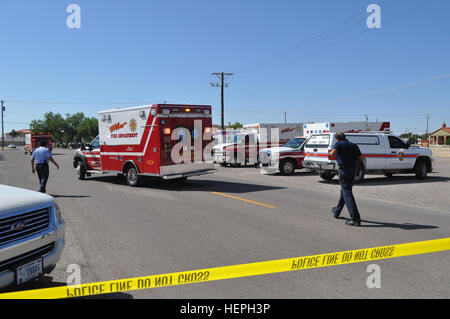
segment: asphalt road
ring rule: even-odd
[[[81,266],[83,283],[117,279],[262,261],[449,237],[450,231],[450,157],[437,157],[435,171],[424,181],[417,181],[413,175],[394,176],[390,179],[380,176],[367,176],[365,183],[355,187],[354,192],[362,219],[362,228],[345,226],[346,208],[339,220],[332,218],[331,209],[337,202],[340,187],[337,180],[325,183],[316,175],[300,170],[292,177],[263,175],[255,168],[219,168],[214,174],[191,178],[187,182],[179,184],[147,183],[144,187],[132,188],[125,185],[114,176],[98,176],[79,182],[72,166],[73,151],[55,150],[54,159],[62,166],[58,172],[52,164],[47,190],[61,206],[66,223],[66,245],[62,258],[55,271],[41,281],[32,283],[22,289],[58,286],[66,283],[68,265],[75,264]],[[429,254],[292,272],[122,293],[106,296],[114,298],[421,298],[450,298],[450,252]],[[29,156],[18,150],[5,152],[6,161],[0,161],[0,183],[35,190],[39,187],[37,177],[31,173]],[[381,288],[368,289],[367,284],[367,266],[373,262],[381,267]]]

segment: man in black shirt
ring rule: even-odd
[[[338,205],[332,209],[335,218],[338,218],[345,204],[347,206],[351,219],[346,221],[346,225],[356,226],[360,226],[360,221],[361,223],[359,212],[352,191],[357,164],[363,161],[363,159],[359,147],[355,144],[348,141],[343,132],[339,132],[335,135],[337,141],[329,153],[329,158],[335,158],[339,166],[338,174],[341,187],[340,199]]]

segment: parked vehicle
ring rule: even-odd
[[[160,179],[173,179],[181,181],[193,176],[211,173],[214,171],[213,163],[207,163],[204,159],[205,148],[212,142],[211,133],[212,120],[211,115],[211,106],[154,104],[156,105],[106,110],[98,113],[99,119],[99,136],[90,144],[84,145],[74,153],[73,165],[81,181],[92,174],[115,173],[125,176],[126,183],[131,186],[138,186],[142,181],[143,176],[149,176]],[[171,154],[179,149],[182,153],[185,162],[176,162]],[[190,139],[185,138],[190,135]]]
[[[16,145],[14,144],[10,144],[9,143],[8,148],[15,149],[16,149]]]
[[[365,174],[370,172],[383,174],[390,178],[393,174],[414,173],[418,179],[424,179],[433,170],[434,160],[430,149],[417,146],[412,146],[395,135],[384,133],[374,133],[366,132],[364,133],[353,133],[345,134],[348,140],[358,145],[364,158],[364,162],[357,166],[356,173],[355,182],[359,182],[363,181]],[[328,152],[336,142],[335,137],[335,133],[328,133],[324,134],[313,134],[305,146],[305,155],[304,164],[308,171],[318,171],[322,179],[326,180],[330,180],[337,174],[338,166],[335,159],[329,159]]]
[[[61,256],[65,243],[65,223],[58,206],[51,196],[28,190],[4,185],[0,185],[0,289],[14,284],[19,285],[51,272],[55,267]]]
[[[279,172],[283,175],[290,175],[294,174],[295,170],[303,168],[304,150],[304,145],[307,139],[304,137],[294,137],[281,147],[277,147],[262,149],[259,153],[259,166],[266,172],[270,174],[274,174]]]
[[[47,146],[51,151],[53,147],[52,142],[52,134],[50,133],[29,133],[25,135],[25,145],[24,152],[25,154],[29,154],[31,155],[35,149],[40,147],[40,145],[41,141],[45,140],[47,142]]]
[[[390,133],[390,122],[322,122],[320,123],[307,123],[303,125],[303,131],[305,136],[308,137],[312,136],[313,134],[332,133],[336,133],[340,131],[347,133],[355,133],[368,131],[375,132],[375,131],[382,132]]]
[[[236,167],[242,165],[257,165],[259,150],[270,147],[278,147],[284,144],[295,136],[302,135],[303,129],[303,123],[257,123],[253,124],[244,125],[242,132],[234,135],[232,140],[227,143],[217,145],[213,148],[214,162],[223,166],[230,165]]]

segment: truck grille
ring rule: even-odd
[[[26,253],[15,257],[4,261],[0,261],[0,272],[10,269],[14,269],[15,267],[41,257],[51,252],[54,248],[54,243],[52,243],[34,250],[30,251]]]
[[[14,216],[4,218],[0,218],[0,246],[6,244],[10,242],[31,236],[44,230],[48,228],[50,223],[50,216],[49,212],[50,208],[46,208]]]

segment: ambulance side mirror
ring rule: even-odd
[[[85,151],[86,150],[86,146],[83,142],[80,147],[81,151]]]

